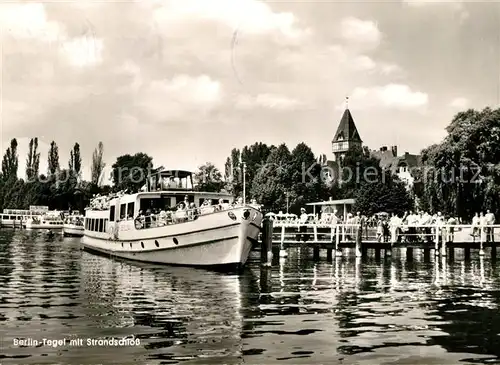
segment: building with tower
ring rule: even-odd
[[[363,148],[363,143],[353,117],[348,106],[346,97],[346,108],[341,118],[332,142],[332,151],[333,159],[329,159],[326,155],[322,155],[318,161],[321,165],[329,167],[329,171],[333,171],[334,175],[329,177],[333,180],[340,177],[344,158],[347,151],[353,148]],[[420,155],[409,154],[407,151],[403,155],[398,156],[397,146],[392,146],[390,149],[384,146],[377,150],[371,150],[372,155],[380,160],[380,166],[385,169],[389,170],[405,182],[410,191],[414,184],[414,178],[411,170],[421,166],[421,159]]]
[[[337,164],[341,165],[344,157],[347,151],[355,147],[362,148],[362,140],[357,129],[350,111],[347,107],[343,114],[336,132],[332,141],[332,151],[334,160]]]

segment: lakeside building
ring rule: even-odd
[[[362,148],[366,148],[363,143],[353,117],[347,106],[341,118],[332,142],[332,159],[328,159],[326,155],[321,155],[318,161],[321,165],[329,167],[328,171],[333,171],[334,175],[329,177],[332,180],[340,177],[340,173],[345,155],[349,149],[356,147]],[[387,169],[400,178],[405,183],[408,190],[413,193],[415,178],[414,171],[422,165],[421,156],[407,152],[399,156],[397,146],[391,146],[390,148],[383,146],[376,150],[370,150],[370,154],[380,160],[380,167]]]

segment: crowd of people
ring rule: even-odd
[[[457,229],[456,225],[467,224],[461,218],[450,216],[446,217],[439,212],[432,214],[424,211],[412,212],[407,212],[403,215],[379,213],[369,217],[358,212],[356,214],[348,213],[344,219],[335,209],[333,213],[309,214],[302,207],[300,216],[289,214],[274,215],[272,219],[280,219],[280,215],[286,222],[302,224],[312,223],[331,226],[342,225],[342,234],[351,239],[360,224],[362,228],[362,234],[367,240],[375,236],[378,242],[400,242],[433,241],[437,235],[448,242],[452,242]],[[484,242],[494,241],[494,228],[490,226],[495,224],[495,215],[488,209],[486,212],[476,213],[470,223],[472,227],[470,234],[474,242],[479,238]],[[300,225],[298,230],[302,234],[307,231],[307,226]]]
[[[240,197],[231,203],[225,202],[220,198],[217,204],[213,204],[212,200],[208,199],[204,201],[198,208],[194,202],[189,202],[187,195],[183,202],[180,202],[177,206],[171,209],[146,209],[146,211],[140,210],[138,215],[135,219],[135,224],[137,228],[146,228],[162,226],[190,221],[197,219],[200,215],[204,215],[243,206],[243,198]],[[256,199],[253,199],[249,205],[257,205]]]

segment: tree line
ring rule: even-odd
[[[103,143],[99,142],[92,155],[90,181],[83,181],[82,176],[82,158],[79,144],[75,143],[70,152],[70,157],[66,167],[60,164],[59,149],[55,141],[51,142],[47,157],[47,172],[40,171],[40,153],[38,149],[38,138],[32,138],[29,143],[29,147],[26,159],[25,179],[19,177],[19,166],[18,143],[14,137],[3,156],[0,177],[0,209],[28,209],[30,205],[47,205],[50,209],[65,210],[77,210],[82,211],[95,194],[105,194],[113,191],[126,190],[137,190],[144,185],[148,168],[152,165],[152,157],[142,153],[120,155],[112,166],[111,176],[104,176],[104,148]],[[140,170],[144,173],[139,177],[120,173],[132,168],[135,174]],[[111,178],[111,184],[107,184],[107,178]]]
[[[244,179],[246,200],[255,199],[268,211],[299,213],[301,207],[310,202],[332,199],[355,198],[354,210],[369,215],[382,211],[401,214],[408,210],[419,209],[470,219],[476,212],[490,210],[498,216],[500,205],[498,199],[500,195],[500,109],[485,108],[481,111],[469,110],[457,114],[447,128],[448,133],[442,142],[425,148],[422,152],[422,166],[416,170],[412,170],[415,180],[413,191],[408,191],[404,183],[393,172],[380,168],[380,161],[371,154],[368,148],[351,148],[345,155],[341,169],[333,169],[304,143],[300,143],[291,150],[284,144],[276,146],[259,142],[232,150],[227,158],[222,173],[210,161],[199,167],[194,175],[195,189],[202,191],[225,191],[236,197],[242,196]],[[3,156],[0,177],[0,208],[26,208],[30,205],[47,205],[52,209],[83,209],[94,194],[123,190],[136,191],[145,184],[148,171],[152,171],[153,158],[142,152],[119,156],[111,169],[111,185],[106,185],[102,175],[105,167],[103,156],[104,148],[101,141],[95,149],[92,156],[90,181],[84,181],[81,177],[82,162],[79,143],[75,143],[70,152],[70,158],[66,166],[60,165],[59,150],[55,141],[51,142],[47,158],[48,171],[41,172],[37,138],[32,138],[29,143],[29,149],[26,159],[25,179],[18,178],[19,161],[17,140],[13,138]],[[344,180],[344,171],[355,172],[354,176]],[[135,171],[130,174],[121,175],[122,170]]]
[[[401,213],[412,208],[413,201],[403,182],[390,172],[381,169],[379,160],[371,156],[367,149],[353,148],[347,152],[341,168],[331,169],[320,158],[315,156],[311,148],[306,143],[300,143],[291,150],[284,144],[277,146],[269,146],[260,141],[240,149],[234,148],[226,160],[223,175],[211,162],[201,166],[195,175],[195,179],[198,183],[197,188],[204,191],[215,191],[224,189],[236,197],[243,195],[243,173],[245,169],[245,200],[256,199],[266,210],[276,212],[280,211],[298,214],[307,203],[327,200],[330,198],[337,199],[356,198],[355,209],[369,215],[381,211]],[[340,176],[346,172],[352,172],[348,178]],[[366,179],[368,171],[372,174],[373,179]]]

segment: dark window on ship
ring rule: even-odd
[[[125,218],[126,214],[126,204],[121,204],[120,209],[120,218],[121,220]]]
[[[108,219],[104,219],[103,232],[106,232],[107,230],[107,225]]]
[[[110,209],[110,215],[109,219],[110,221],[114,221],[115,219],[115,206],[111,206]]]
[[[99,232],[103,232],[103,219],[99,219],[98,222],[98,230]]]
[[[133,218],[134,216],[134,204],[135,206],[134,202],[130,202],[129,204],[128,202],[127,211],[127,218]]]
[[[97,230],[95,229],[96,223],[95,225],[96,221],[97,220],[93,219],[91,221],[91,230],[93,231]]]

